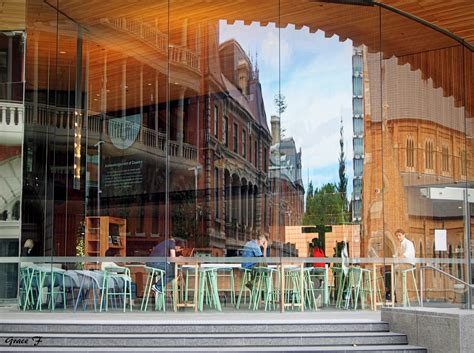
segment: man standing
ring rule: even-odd
[[[406,238],[405,230],[401,229],[396,229],[395,234],[400,243],[400,245],[396,253],[396,255],[393,255],[404,262],[395,266],[397,275],[396,279],[397,301],[401,300],[403,291],[402,272],[414,268],[416,263],[415,261],[416,255],[415,248],[413,242]]]

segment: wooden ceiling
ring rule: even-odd
[[[466,96],[472,100],[471,89],[474,85],[472,52],[462,51],[457,41],[430,28],[385,9],[375,6],[360,6],[326,3],[308,0],[236,0],[232,1],[224,0],[127,0],[104,1],[100,0],[46,0],[55,5],[58,4],[61,11],[87,28],[93,28],[99,24],[102,18],[128,18],[137,19],[151,25],[157,25],[170,33],[178,33],[185,20],[189,23],[208,22],[225,20],[229,23],[242,20],[247,24],[258,22],[261,26],[274,25],[281,28],[292,24],[297,29],[307,29],[312,32],[322,30],[327,37],[338,36],[340,40],[351,39],[355,45],[366,44],[371,52],[382,52],[385,58],[397,56],[401,63],[409,63],[413,69],[421,69],[425,78],[431,77],[437,86],[443,87],[445,94],[455,96],[457,104],[470,106],[469,111],[473,111],[474,104],[464,101]],[[474,46],[474,0],[381,0],[380,2],[406,12],[438,26],[454,34]],[[42,0],[0,0],[0,28],[15,29],[15,18],[17,27],[24,27],[25,19],[21,17],[21,9],[27,8],[27,22],[31,25],[51,21],[51,9]],[[459,68],[460,61],[465,63],[464,68]],[[130,52],[131,47],[125,49]]]

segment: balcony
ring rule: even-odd
[[[128,34],[159,51],[164,56],[168,55],[170,63],[179,65],[192,70],[199,74],[200,72],[200,63],[198,55],[185,47],[174,45],[168,45],[168,36],[160,31],[156,28],[148,25],[140,21],[121,17],[122,18],[102,18],[101,21],[102,24],[114,29]]]
[[[23,133],[24,129],[24,105],[21,103],[17,103],[2,101],[0,101],[0,128],[1,144],[6,145],[13,146],[22,144]]]
[[[105,124],[102,115],[97,113],[88,116],[87,127],[88,125],[89,139],[98,141],[100,139],[112,142],[118,149],[124,149],[132,146],[137,149],[142,150],[146,152],[165,155],[166,143],[166,135],[162,133],[133,122],[112,117],[107,117]],[[26,123],[33,128],[45,128],[48,126],[56,127],[56,135],[58,139],[64,138],[64,142],[73,132],[73,119],[74,110],[62,107],[55,107],[44,105],[38,105],[35,115],[33,104],[26,104]],[[180,153],[179,144],[175,141],[168,141],[168,154],[172,157],[181,158],[194,161],[197,160],[197,148],[193,145],[183,143],[181,156]]]

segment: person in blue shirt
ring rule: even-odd
[[[176,252],[177,248],[175,240],[171,235],[169,239],[165,239],[154,247],[150,253],[150,257],[172,258],[176,258]],[[146,266],[153,267],[159,269],[164,270],[166,274],[164,280],[165,287],[169,282],[173,280],[175,275],[175,263],[170,263],[162,260],[158,262],[148,262]],[[152,290],[160,292],[164,289],[161,287],[161,283],[156,283],[152,286]]]
[[[261,234],[256,238],[258,239],[248,241],[244,246],[242,254],[242,257],[266,257],[267,253],[267,249],[268,243],[265,235]],[[242,267],[247,269],[251,269],[256,266],[256,263],[243,263]],[[263,253],[262,251],[261,247],[263,249]]]
[[[242,257],[267,257],[267,251],[268,243],[266,237],[261,234],[254,240],[248,241],[244,246],[242,253]],[[243,263],[242,266],[243,269],[253,269],[258,263]],[[248,279],[246,286],[251,291],[253,286],[252,279],[253,275],[251,274]],[[263,252],[261,251],[263,247]]]

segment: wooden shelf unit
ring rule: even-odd
[[[126,220],[121,218],[108,216],[91,216],[86,217],[85,234],[85,256],[105,256],[105,253],[109,248],[116,249],[118,256],[126,256]]]

